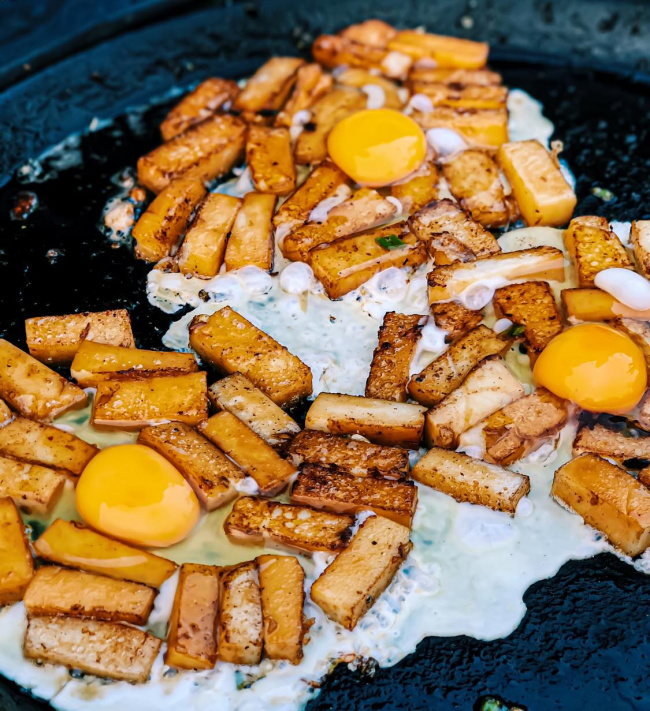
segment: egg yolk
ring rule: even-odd
[[[362,110],[340,121],[328,135],[328,151],[331,158],[348,176],[361,185],[373,187],[388,185],[404,178],[417,169],[425,159],[427,148],[425,135],[418,125],[412,119],[397,111],[388,109]]]
[[[536,361],[533,372],[534,382],[559,396],[574,402],[585,410],[621,414],[629,411],[639,402],[644,393],[647,383],[647,371],[643,353],[628,336],[608,326],[597,324],[585,324],[573,327],[555,337],[546,347]]]
[[[146,547],[163,547],[173,545],[187,536],[197,523],[200,513],[199,503],[194,491],[174,466],[154,450],[139,444],[113,446],[101,451],[89,463],[80,476],[76,491],[76,507],[84,522],[98,531],[131,543]]]

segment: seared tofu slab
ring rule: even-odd
[[[177,669],[194,670],[213,669],[217,659],[217,632],[219,605],[219,568],[211,565],[185,563],[181,566],[169,626],[165,664]]]
[[[632,222],[630,233],[630,241],[633,247],[635,259],[638,267],[642,274],[646,277],[650,277],[650,220],[637,220]]]
[[[61,497],[66,480],[65,475],[59,471],[37,465],[17,461],[0,455],[0,497],[10,497],[22,511],[28,514],[34,514],[45,515],[51,511]]]
[[[320,65],[316,63],[310,63],[299,67],[296,73],[296,81],[292,92],[285,104],[276,116],[274,126],[284,126],[288,128],[292,126],[294,116],[301,111],[308,110],[319,99],[331,90],[333,83],[333,79],[331,75],[324,72]]]
[[[45,616],[31,618],[28,622],[23,649],[26,658],[61,665],[100,677],[140,683],[146,682],[161,645],[161,640],[136,628],[117,623],[68,617]]]
[[[643,321],[650,321],[650,310],[635,310],[617,300],[608,293],[596,288],[573,288],[561,290],[561,300],[567,319],[571,323],[583,321],[606,321],[618,318],[625,318]]]
[[[312,370],[280,344],[229,307],[224,307],[208,317],[199,316],[194,318],[190,326],[190,345],[203,359],[227,374],[239,371],[279,406],[292,405],[311,394],[312,388]]]
[[[439,190],[440,174],[434,162],[427,161],[413,174],[409,178],[394,184],[390,186],[391,196],[399,200],[402,207],[401,213],[410,215],[423,208],[428,204],[438,198]]]
[[[556,471],[551,492],[554,498],[580,515],[585,523],[604,533],[611,542],[625,554],[633,557],[640,554],[650,546],[650,490],[621,468],[594,454],[585,454],[570,461]]]
[[[429,486],[450,496],[457,501],[480,505],[514,515],[518,503],[530,490],[529,478],[525,475],[509,471],[498,466],[475,459],[463,453],[432,447],[413,468],[412,475],[417,482]]]
[[[63,363],[72,361],[81,344],[86,340],[109,345],[131,348],[135,346],[129,313],[124,309],[102,312],[89,312],[57,316],[49,316],[26,319],[25,323],[26,339],[30,355],[43,362]]]
[[[81,617],[118,622],[126,622],[136,625],[145,625],[153,608],[155,594],[154,590],[144,585],[80,571],[54,566],[42,566],[37,571],[24,596],[25,609],[30,617],[65,615],[72,617]]]
[[[417,489],[412,481],[397,481],[374,475],[363,477],[357,477],[343,470],[314,464],[304,464],[291,491],[291,502],[337,513],[356,513],[369,510],[410,528],[417,504]]]
[[[426,112],[416,111],[411,116],[420,126],[425,131],[432,128],[448,128],[460,134],[470,145],[495,149],[509,140],[508,127],[508,111],[503,109],[487,109],[459,110],[449,107],[438,107]]]
[[[0,396],[14,409],[24,416],[37,420],[50,421],[54,418],[73,408],[81,407],[87,403],[87,397],[85,392],[37,360],[4,339],[0,339]]]
[[[447,302],[437,303],[430,304],[430,313],[436,326],[441,329],[447,332],[446,341],[452,342],[463,336],[481,323],[482,319],[482,315],[481,311],[471,310],[464,306],[460,302],[452,301]]]
[[[34,568],[32,556],[21,516],[13,500],[8,497],[2,497],[0,501],[0,606],[10,604],[21,600],[34,574]]]
[[[442,67],[469,69],[481,69],[486,65],[489,51],[489,44],[460,38],[439,35],[413,30],[401,30],[388,43],[388,48],[393,51],[398,51],[407,54],[416,60],[431,59],[435,61],[437,67]]]
[[[279,195],[286,195],[295,189],[296,183],[296,173],[292,155],[290,134],[288,128],[280,127],[273,128],[257,125],[251,125],[249,129],[246,147],[246,161],[251,174],[251,178],[257,191]]]
[[[172,561],[107,537],[93,531],[78,523],[56,519],[34,543],[34,550],[38,557],[53,563],[109,577],[143,584],[155,588],[160,588],[163,582],[173,574],[177,567]]]
[[[488,109],[501,110],[505,109],[508,95],[507,87],[500,86],[458,86],[442,83],[437,84],[425,82],[411,81],[410,85],[414,93],[422,94],[428,97],[434,107],[446,107],[458,110],[467,110]]]
[[[231,271],[247,266],[255,266],[265,271],[271,271],[273,267],[274,252],[274,243],[272,225],[272,219],[278,196],[266,193],[249,192],[244,197],[241,207],[236,216],[225,250],[225,263],[227,271]]]
[[[237,496],[235,485],[244,478],[244,472],[207,439],[190,426],[182,423],[167,423],[142,429],[138,437],[138,443],[151,447],[170,461],[181,473],[192,487],[205,510],[212,511],[224,505]]]
[[[363,523],[347,548],[337,556],[311,587],[310,595],[313,602],[321,608],[329,618],[351,631],[359,621],[372,606],[389,584],[412,548],[409,538],[410,530],[406,527],[380,516],[372,516]]]
[[[440,84],[455,85],[464,87],[471,86],[499,86],[502,82],[501,75],[491,70],[481,69],[476,70],[444,67],[434,67],[422,65],[415,65],[409,73],[408,83],[411,87],[415,82],[422,84]]]
[[[247,81],[245,86],[235,99],[232,107],[238,111],[244,111],[257,113],[263,111],[277,111],[281,109],[288,97],[295,82],[297,70],[305,64],[304,60],[293,57],[272,57],[256,71],[254,75]]]
[[[580,428],[573,443],[573,455],[577,456],[586,453],[593,453],[605,458],[614,460],[621,464],[631,459],[650,460],[650,437],[630,437],[621,432],[615,432],[598,423],[592,426],[585,425]]]
[[[9,421],[13,418],[13,414],[8,406],[3,400],[0,400],[0,426]]]
[[[337,552],[347,547],[355,520],[353,515],[320,511],[304,506],[286,504],[257,497],[244,496],[238,499],[224,524],[224,529],[227,535],[234,543],[274,543],[301,551],[316,551]]]

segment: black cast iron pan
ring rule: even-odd
[[[296,2],[292,0],[229,3],[225,6],[146,0],[95,3],[82,6],[77,0],[26,1],[0,5],[0,180],[0,334],[21,345],[24,317],[114,307],[130,308],[139,346],[157,347],[170,318],[148,305],[144,291],[148,267],[135,261],[125,246],[113,249],[96,228],[102,206],[115,189],[109,178],[159,142],[157,126],[170,100],[142,112],[140,121],[126,120],[124,112],[212,74],[235,77],[248,75],[269,55],[283,53],[306,53],[314,36],[375,15],[399,26],[425,25],[433,31],[489,40],[493,46],[492,63],[512,86],[523,88],[542,101],[566,148],[565,156],[577,177],[578,214],[599,214],[618,220],[650,219],[650,9],[645,2],[592,0],[438,0]],[[464,637],[427,639],[399,665],[362,674],[339,665],[309,706],[309,711],[482,709],[485,695],[497,695],[530,711],[621,710],[650,711],[647,660],[650,656],[650,589],[647,578],[608,554],[585,561],[567,563],[555,578],[535,584],[524,597],[528,612],[520,627],[506,639],[487,643]],[[46,160],[38,183],[18,176],[15,169],[70,134],[86,130],[94,117],[116,121],[82,137],[82,164],[66,169]],[[0,679],[0,709],[34,711],[48,706],[21,693],[13,683]],[[24,205],[25,191],[37,195],[38,207],[24,219],[12,219],[17,202]]]

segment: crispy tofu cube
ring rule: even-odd
[[[271,337],[256,327],[228,306],[207,317],[195,317],[190,326],[190,344],[200,357],[227,374],[240,372],[279,406],[292,405],[312,393],[312,373],[306,365]]]
[[[37,571],[29,585],[24,597],[24,604],[29,617],[63,615],[90,618],[115,622],[126,622],[136,625],[145,625],[153,608],[155,593],[153,589],[141,584],[118,580],[112,578],[54,566],[42,566]]]
[[[585,523],[604,533],[613,545],[632,557],[640,554],[650,546],[650,490],[624,470],[594,454],[585,454],[570,461],[556,471],[551,491],[552,496],[582,517]]]
[[[0,605],[6,605],[21,600],[34,574],[34,569],[32,557],[21,517],[13,500],[8,497],[2,497],[0,501]]]
[[[409,468],[408,452],[398,447],[381,446],[362,440],[306,429],[294,437],[288,449],[290,457],[297,466],[304,463],[319,464],[325,466],[331,465],[349,472],[355,476],[366,476],[374,474],[394,479],[407,479]]]
[[[145,428],[139,432],[138,443],[151,447],[170,461],[181,473],[192,487],[205,510],[212,511],[222,506],[237,496],[235,484],[244,478],[244,473],[215,446],[190,426],[182,423],[168,423]]]
[[[472,370],[482,361],[489,357],[501,354],[509,349],[513,341],[501,337],[485,325],[479,325],[451,344],[449,348],[419,373],[412,376],[408,384],[408,391],[411,397],[423,405],[430,407],[437,405],[450,393],[459,387]]]
[[[579,429],[573,444],[573,456],[589,453],[595,454],[601,457],[614,460],[621,464],[632,459],[650,460],[650,437],[628,437],[623,433],[610,430],[598,423],[592,426],[583,426]]]
[[[173,668],[191,670],[202,670],[214,668],[217,658],[217,632],[219,605],[219,568],[211,565],[184,563],[181,567],[169,625],[165,663]]]
[[[482,69],[487,62],[489,44],[455,37],[442,36],[413,30],[402,30],[387,43],[389,49],[407,54],[418,60],[427,58],[435,61],[437,67],[444,67],[470,69]]]
[[[306,505],[336,513],[357,513],[369,510],[410,528],[417,504],[417,489],[412,481],[398,481],[374,475],[363,477],[357,477],[344,470],[313,464],[303,465],[291,492],[291,502]]]
[[[162,424],[169,421],[178,422],[194,425],[208,416],[207,382],[205,372],[197,372],[180,375],[165,376],[128,380],[107,380],[99,383],[93,407],[92,420],[93,425],[127,428],[140,428],[150,425]]]
[[[222,266],[226,250],[227,241],[242,203],[241,199],[219,193],[208,193],[198,208],[196,214],[182,242],[177,258],[178,267],[181,273],[206,278],[211,278],[217,275]]]
[[[624,333],[636,344],[643,354],[648,368],[650,368],[650,326],[647,322],[628,318],[616,318],[612,324],[618,330]]]
[[[73,408],[81,407],[87,403],[86,393],[82,389],[71,383],[43,364],[4,339],[0,339],[0,396],[19,413],[34,420],[50,421],[54,418]]]
[[[321,393],[315,399],[306,415],[305,428],[335,434],[351,435],[358,434],[377,444],[390,446],[395,445],[408,448],[415,448],[419,446],[423,430],[425,408],[418,405],[391,402],[385,400],[330,393]]]
[[[410,530],[406,527],[380,516],[372,516],[363,523],[347,548],[341,552],[313,584],[310,593],[311,600],[322,609],[328,617],[349,630],[353,629],[387,587],[412,548],[409,538]]]
[[[29,514],[35,514],[44,515],[50,512],[59,500],[64,488],[66,477],[61,472],[40,466],[17,461],[0,455],[0,497],[10,497],[20,509]]]
[[[100,677],[143,683],[147,680],[161,645],[161,640],[136,628],[118,623],[67,617],[48,616],[29,618],[22,651],[26,658],[61,665]]]
[[[312,53],[316,61],[325,67],[332,69],[339,66],[377,70],[389,77],[402,78],[406,76],[413,60],[402,53],[390,52],[383,48],[366,44],[343,36],[327,35],[322,35],[313,42]]]
[[[360,91],[347,88],[340,88],[332,91],[321,97],[311,108],[312,120],[304,127],[297,140],[294,152],[296,163],[304,165],[320,163],[328,157],[327,137],[336,124],[346,117],[357,111],[365,109],[367,101],[366,94]],[[320,61],[316,55],[313,56]]]
[[[250,265],[258,267],[263,270],[269,272],[273,269],[274,251],[274,242],[272,224],[272,219],[277,201],[277,196],[272,194],[250,192],[245,195],[240,209],[236,217],[226,246],[225,257],[225,263],[227,271],[231,271]]]
[[[413,468],[412,475],[415,480],[452,497],[457,501],[480,505],[514,515],[518,503],[530,490],[530,482],[528,476],[506,470],[501,467],[475,459],[463,453],[434,448],[428,451]]]
[[[503,109],[468,109],[464,110],[447,107],[439,107],[430,112],[415,111],[411,117],[426,131],[432,128],[447,128],[455,131],[461,135],[470,145],[496,148],[505,143],[509,140],[508,127],[508,111]]]
[[[309,253],[308,260],[316,276],[322,283],[330,299],[337,299],[349,292],[355,290],[378,273],[391,267],[402,268],[407,267],[414,269],[427,261],[426,246],[410,232],[405,231],[405,223],[398,223],[356,235],[353,235],[314,249]],[[403,244],[396,247],[385,247],[381,242],[392,237],[398,238]]]
[[[281,109],[287,99],[296,80],[296,73],[305,63],[303,59],[292,57],[273,57],[256,71],[254,75],[247,81],[245,86],[233,102],[233,108],[238,111],[258,112],[267,111],[277,111]]]
[[[532,226],[540,225],[559,226],[566,224],[571,218],[576,204],[576,197],[574,191],[563,176],[558,165],[553,159],[547,149],[537,140],[528,140],[501,144],[497,153],[497,160],[510,185],[521,214],[527,225]]]
[[[609,223],[605,218],[593,216],[585,216],[572,219],[564,235],[565,245],[576,268],[579,287],[593,287],[595,276],[601,271],[612,267],[632,269],[632,265],[624,247],[617,236],[609,228]]]
[[[160,127],[163,140],[167,141],[171,139],[213,115],[227,103],[232,101],[239,92],[239,87],[235,81],[212,77],[200,83],[194,90],[189,93],[167,114]]]
[[[642,311],[633,309],[618,301],[608,293],[596,288],[574,288],[561,291],[561,299],[567,318],[570,322],[583,321],[605,321],[612,320],[618,317],[643,321],[650,321],[650,310]]]
[[[230,412],[222,411],[201,423],[199,427],[202,434],[224,451],[241,469],[254,479],[263,495],[274,496],[285,488],[290,479],[295,475],[296,468],[285,460],[247,425]]]
[[[135,345],[129,313],[124,309],[103,312],[90,312],[60,316],[49,316],[32,318],[25,320],[26,340],[31,356],[43,362],[63,363],[72,361],[77,351],[85,339],[103,344],[133,348]]]
[[[453,299],[471,287],[485,288],[479,282],[502,279],[508,281],[538,279],[564,281],[564,256],[561,250],[546,246],[541,246],[528,249],[504,253],[466,263],[456,263],[449,265],[435,267],[428,275],[429,299],[431,303]]]
[[[96,574],[143,584],[158,589],[176,570],[176,564],[169,560],[102,535],[78,523],[56,519],[35,542],[33,547],[37,556],[50,562]]]
[[[650,220],[637,220],[632,222],[630,232],[630,241],[632,245],[636,262],[642,274],[646,277],[650,277]]]
[[[523,386],[511,373],[500,358],[494,356],[480,362],[460,385],[430,410],[426,413],[425,439],[430,444],[446,448],[455,448],[462,433],[493,413],[526,394]]]
[[[364,87],[371,86],[378,86],[384,91],[384,101],[383,108],[401,110],[405,103],[400,96],[399,88],[397,84],[383,76],[375,74],[368,70],[363,68],[348,67],[336,75],[336,80],[337,84],[363,90]]]
[[[437,84],[410,80],[411,91],[415,94],[421,94],[427,96],[434,107],[449,107],[455,109],[505,109],[508,95],[508,88],[501,86],[470,86],[452,85],[445,83]]]
[[[236,416],[268,444],[274,447],[278,447],[285,444],[296,434],[300,431],[300,426],[283,410],[268,397],[247,378],[240,373],[236,372],[212,384],[209,389],[209,396],[212,403],[220,409],[225,410]]]
[[[230,171],[243,154],[247,127],[245,122],[239,118],[228,114],[221,114],[207,119],[183,132],[139,159],[137,166],[139,183],[155,193],[161,192],[174,180],[184,174],[191,175],[205,184]]]
[[[374,351],[365,390],[366,397],[374,397],[399,402],[407,402],[407,390],[411,361],[414,355],[421,331],[423,317],[419,315],[406,315],[388,311],[385,315],[378,334],[378,344]]]
[[[221,596],[219,626],[218,657],[221,661],[251,665],[258,664],[261,658],[263,642],[263,623],[261,601],[261,595],[255,562],[250,561],[225,570],[221,574]]]
[[[296,173],[292,155],[290,134],[288,129],[283,127],[272,128],[259,125],[251,125],[249,129],[246,150],[246,161],[250,171],[253,184],[259,192],[280,195],[285,195],[294,190],[296,185]]]
[[[88,463],[99,451],[97,447],[86,442],[73,434],[62,430],[54,426],[35,422],[25,418],[17,417],[0,428],[0,455],[24,462],[62,471],[74,476],[79,476]]]
[[[437,167],[433,162],[427,161],[422,167],[407,179],[391,186],[391,196],[399,200],[402,206],[402,212],[409,215],[413,214],[434,200],[438,199],[440,175]]]
[[[476,70],[422,65],[416,64],[409,73],[408,83],[413,93],[417,93],[413,89],[414,84],[420,83],[456,85],[464,87],[471,86],[480,86],[484,87],[501,85],[502,81],[501,75],[496,72],[485,69]]]
[[[236,501],[224,524],[225,533],[234,543],[277,544],[299,551],[316,551],[337,552],[344,549],[348,544],[355,521],[354,515],[315,510],[309,507],[282,503],[268,500],[263,498],[245,496]]]
[[[441,329],[447,332],[446,341],[452,342],[463,336],[481,323],[483,314],[479,311],[473,311],[465,307],[460,302],[450,301],[449,302],[435,303],[430,305],[430,312],[436,326]]]
[[[531,281],[521,284],[511,284],[497,289],[494,294],[493,303],[498,318],[506,318],[514,323],[524,327],[524,338],[527,344],[532,363],[550,341],[563,330],[562,320],[552,291],[548,283],[544,281]]]
[[[427,244],[431,254],[442,252],[450,262],[467,262],[501,253],[501,249],[493,235],[470,217],[452,200],[446,198],[428,204],[409,218],[408,224],[412,232],[421,240]]]
[[[162,352],[102,344],[87,340],[80,345],[71,365],[71,375],[82,387],[96,386],[101,382],[108,380],[126,380],[134,378],[144,378],[161,375],[177,375],[198,371],[198,364],[193,354],[173,352],[175,351]]]
[[[340,32],[339,35],[350,40],[374,47],[384,48],[393,37],[397,34],[397,30],[389,24],[377,19],[371,19],[363,22],[351,25]]]
[[[255,558],[258,566],[261,595],[263,622],[264,652],[269,659],[285,659],[294,664],[298,664],[303,658],[303,642],[307,627],[304,620],[303,610],[305,597],[304,586],[304,572],[297,558],[292,556],[265,555]]]
[[[297,71],[295,85],[291,94],[283,108],[277,115],[275,119],[275,125],[290,128],[293,123],[293,118],[298,112],[307,110],[324,95],[330,91],[333,85],[333,80],[331,75],[324,72],[318,63],[312,63],[301,66]]]
[[[133,228],[132,235],[135,240],[135,253],[138,258],[150,262],[157,262],[170,255],[186,228],[192,213],[205,195],[206,191],[203,181],[193,174],[186,174],[173,180],[163,188],[141,216]]]

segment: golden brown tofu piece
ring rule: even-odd
[[[92,413],[92,420],[93,425],[127,428],[140,428],[150,425],[162,424],[169,421],[178,422],[194,425],[208,416],[207,382],[205,371],[180,375],[151,377],[142,379],[101,381],[98,385]]]
[[[147,680],[161,645],[161,640],[136,628],[117,623],[79,618],[49,616],[29,618],[24,640],[23,651],[25,658],[61,665],[100,677],[142,683]]]
[[[485,325],[479,325],[452,343],[449,348],[419,373],[412,376],[408,384],[408,391],[411,397],[429,408],[438,404],[450,393],[459,387],[472,370],[482,361],[488,357],[501,354],[508,350],[514,340],[502,338]]]
[[[564,256],[561,250],[546,246],[541,246],[528,249],[499,254],[471,262],[454,264],[435,267],[428,275],[429,299],[431,303],[453,299],[477,283],[500,278],[510,281],[536,279],[564,281]]]
[[[395,52],[379,47],[366,44],[343,36],[322,35],[315,40],[312,46],[312,53],[315,60],[325,67],[332,69],[339,66],[345,66],[370,70],[376,70],[389,77],[397,79],[405,78],[413,62],[412,58],[400,52]]]
[[[139,183],[153,192],[160,193],[170,182],[184,174],[189,174],[203,182],[209,182],[229,171],[243,155],[247,125],[240,118],[225,114],[210,117],[173,138],[139,159],[137,166]]]
[[[417,504],[417,489],[412,481],[398,481],[375,475],[357,477],[344,470],[313,464],[304,464],[291,490],[291,502],[305,505],[335,513],[358,513],[369,510],[410,528]]]
[[[32,557],[21,516],[13,500],[8,497],[2,497],[0,501],[0,605],[7,605],[21,600],[34,574],[34,569]]]
[[[218,656],[219,660],[236,664],[254,665],[260,662],[263,643],[263,624],[260,587],[258,582],[256,564],[250,561],[225,570],[221,573],[221,595],[219,627]]]
[[[134,378],[144,378],[161,375],[176,375],[198,371],[198,364],[193,354],[170,351],[164,352],[101,344],[86,339],[80,346],[71,365],[71,375],[82,387],[95,386],[106,380],[126,380]]]
[[[215,446],[190,426],[182,423],[167,423],[151,427],[147,427],[139,432],[138,443],[151,447],[171,462],[181,473],[192,487],[205,510],[212,511],[222,506],[237,496],[235,484],[244,478],[244,473]]]
[[[66,481],[65,475],[58,471],[40,466],[22,462],[0,456],[0,497],[10,497],[22,511],[28,514],[35,514],[44,515],[50,512],[60,498]]]
[[[73,408],[81,407],[87,403],[86,393],[82,389],[71,383],[43,364],[4,339],[0,339],[0,396],[14,409],[24,416],[37,420],[50,421],[54,418]]]
[[[432,128],[446,128],[456,131],[471,145],[495,148],[509,141],[508,126],[508,111],[503,109],[456,109],[448,107],[439,107],[429,112],[414,111],[412,117],[420,126],[425,131]]]
[[[449,262],[465,262],[498,254],[501,250],[494,236],[466,213],[451,199],[446,198],[428,204],[410,217],[408,223],[411,230],[417,237],[428,245],[430,253],[441,252],[446,256]]]
[[[62,470],[74,476],[79,476],[88,463],[99,451],[97,447],[86,442],[73,434],[62,430],[54,426],[35,422],[25,418],[18,417],[0,428],[0,455],[21,461],[57,470]]]
[[[391,196],[399,200],[402,206],[403,213],[410,215],[419,210],[438,198],[439,192],[438,188],[440,177],[438,169],[433,162],[426,162],[418,170],[407,179],[391,186]]]
[[[617,300],[608,293],[596,288],[573,288],[562,290],[561,295],[562,304],[568,320],[573,323],[577,321],[605,321],[612,320],[618,317],[650,322],[650,310],[641,311],[633,309]]]
[[[405,103],[400,96],[399,88],[397,84],[383,76],[375,74],[366,69],[350,67],[345,69],[336,75],[336,80],[337,84],[363,90],[366,86],[375,86],[380,87],[383,92],[384,98],[384,103],[382,108],[401,110]]]
[[[645,487],[650,489],[650,467],[646,467],[638,473],[638,481],[644,485]]]
[[[311,600],[322,609],[328,617],[349,630],[353,629],[389,584],[412,548],[409,538],[410,530],[406,527],[380,516],[372,516],[363,523],[347,548],[341,552],[313,584],[310,593]]]
[[[423,430],[425,408],[418,405],[391,402],[385,400],[330,393],[320,393],[315,400],[307,413],[305,424],[306,429],[318,430],[324,432],[347,435],[358,434],[377,444],[415,448],[419,446]]]
[[[644,321],[637,320],[629,318],[616,318],[612,324],[616,329],[626,334],[637,346],[643,354],[648,368],[650,368],[650,325]]]
[[[165,663],[173,668],[191,670],[202,670],[214,668],[217,658],[217,631],[219,607],[219,568],[215,566],[189,563],[184,563],[181,567],[169,625]]]
[[[498,356],[493,356],[480,362],[460,385],[426,413],[425,438],[429,444],[447,448],[455,448],[462,433],[493,413],[526,394],[523,386],[512,374]]]
[[[315,275],[322,283],[330,299],[337,299],[349,292],[355,290],[378,273],[391,267],[402,268],[407,267],[414,269],[427,261],[426,245],[406,230],[405,222],[391,225],[341,239],[310,251],[308,261]]]
[[[303,165],[320,163],[327,158],[327,137],[336,124],[349,115],[366,107],[367,97],[363,92],[347,88],[335,89],[321,97],[311,108],[312,116],[310,123],[305,126],[298,137],[294,152],[296,163]]]
[[[227,271],[231,271],[250,265],[255,266],[269,273],[273,269],[274,251],[274,242],[272,224],[272,219],[277,201],[277,196],[272,194],[250,192],[245,195],[240,209],[236,217],[226,246],[225,257],[225,263]]]
[[[572,219],[564,235],[564,242],[574,264],[577,274],[579,287],[593,287],[595,276],[601,271],[612,267],[632,269],[632,265],[624,247],[617,236],[609,228],[609,224],[606,218],[593,216],[585,216]]]
[[[490,109],[494,110],[505,109],[508,95],[508,88],[501,86],[465,86],[442,83],[433,83],[410,80],[409,85],[413,93],[427,96],[434,107],[449,107],[455,109]]]
[[[530,490],[530,482],[527,476],[503,468],[471,457],[466,454],[438,448],[434,448],[428,451],[413,468],[412,475],[415,480],[450,496],[456,500],[484,506],[513,515],[519,502]]]
[[[234,543],[277,544],[300,551],[316,551],[337,552],[344,549],[348,544],[355,520],[354,516],[348,514],[319,511],[306,506],[293,505],[272,501],[258,497],[243,496],[236,501],[224,524],[224,532]]]
[[[482,315],[481,311],[472,311],[464,306],[459,302],[451,301],[449,302],[435,303],[430,305],[430,312],[436,326],[441,329],[447,332],[446,341],[452,342],[463,336],[481,323],[482,319]]]
[[[413,30],[402,30],[388,42],[388,48],[394,51],[402,52],[411,56],[416,60],[428,58],[433,59],[438,67],[444,67],[468,69],[481,69],[486,65],[489,49],[489,44],[482,42],[477,42],[461,38],[444,36]]]
[[[397,34],[397,30],[386,22],[376,19],[370,19],[363,22],[351,25],[339,32],[340,36],[350,40],[374,47],[384,48],[393,37]]]
[[[97,533],[79,523],[56,519],[35,542],[33,547],[37,556],[50,562],[96,574],[143,584],[157,589],[176,571],[177,565],[169,560]]]
[[[650,431],[650,396],[647,390],[637,407],[636,416],[636,421],[641,428]],[[650,482],[650,471],[648,474],[648,479]]]
[[[605,534],[611,543],[628,555],[633,557],[640,554],[650,546],[650,490],[624,470],[594,454],[584,454],[565,464],[556,471],[551,491],[553,497],[583,518],[584,522]]]
[[[102,312],[89,312],[59,316],[50,316],[30,318],[25,321],[26,339],[30,355],[40,361],[62,363],[71,361],[84,340],[90,340],[98,343],[131,348],[135,346],[129,313],[124,309]]]
[[[367,476],[374,474],[398,480],[407,478],[409,467],[408,451],[400,448],[377,445],[362,440],[306,429],[295,436],[290,445],[288,451],[291,459],[297,466],[304,463],[319,464],[325,466],[331,465],[349,472],[355,476]]]
[[[285,195],[294,190],[296,185],[296,173],[292,154],[290,134],[288,129],[283,127],[272,128],[259,125],[251,125],[249,129],[246,150],[246,159],[251,175],[252,181],[258,191],[264,193],[271,193],[277,195]]]
[[[300,432],[300,426],[283,410],[277,405],[241,373],[236,372],[212,384],[209,389],[209,396],[212,403],[220,409],[225,410],[236,416],[268,444],[274,447],[278,447],[287,443],[296,433]]]
[[[181,273],[206,278],[211,278],[217,275],[223,263],[226,250],[227,241],[242,203],[241,199],[219,193],[208,193],[198,208],[196,214],[182,242],[177,258],[178,267]]]
[[[577,456],[586,453],[593,453],[605,458],[614,460],[621,464],[631,459],[650,460],[650,437],[630,437],[621,432],[615,432],[598,423],[592,426],[583,426],[579,429],[573,444],[573,455]]]
[[[506,318],[516,324],[524,327],[523,335],[527,345],[530,358],[532,363],[550,341],[563,330],[562,320],[552,291],[548,283],[544,281],[531,281],[521,284],[510,284],[495,290],[493,301],[495,312],[499,318]]]
[[[167,141],[171,139],[213,115],[227,103],[232,101],[239,92],[239,87],[235,81],[212,77],[200,83],[194,90],[189,93],[167,114],[160,127],[163,140]]]
[[[637,220],[632,222],[630,232],[630,242],[632,245],[636,262],[641,273],[646,277],[650,277],[650,220]]]
[[[281,406],[294,404],[312,393],[312,373],[306,365],[271,337],[256,327],[228,306],[207,317],[195,317],[190,326],[190,345],[202,358],[226,374],[240,372],[277,404]]]
[[[297,558],[292,556],[263,555],[256,558],[259,574],[263,621],[264,651],[269,659],[285,659],[294,664],[298,664],[303,658],[303,642],[307,627],[304,620],[303,610],[305,597],[304,586],[304,572]]]
[[[485,69],[474,70],[443,67],[433,67],[416,64],[409,73],[409,85],[413,86],[416,82],[422,83],[456,85],[464,87],[469,86],[499,86],[502,82],[502,76],[496,72]]]
[[[350,179],[332,162],[326,160],[314,168],[300,187],[280,205],[273,218],[273,223],[276,229],[276,238],[280,243],[283,237],[294,229],[303,225],[309,218],[311,212],[320,202],[336,193],[340,189],[346,189]]]
[[[291,95],[286,102],[283,108],[277,115],[275,119],[275,126],[284,126],[288,128],[292,126],[295,115],[299,112],[307,110],[324,95],[331,90],[333,83],[332,75],[325,73],[317,62],[301,66],[296,73],[296,81]]]
[[[399,402],[406,402],[410,367],[421,332],[423,316],[419,315],[406,315],[393,312],[386,312],[378,334],[378,344],[374,350],[369,375],[366,382],[365,393],[366,397],[379,398]]]
[[[283,107],[295,83],[297,70],[305,64],[304,60],[294,57],[272,57],[256,71],[254,75],[247,81],[245,86],[233,102],[233,108],[238,111],[258,112],[265,111],[278,111]]]
[[[295,473],[295,467],[285,460],[247,425],[230,412],[222,411],[199,424],[199,428],[203,435],[225,452],[241,469],[254,479],[263,495],[274,496],[284,488]]]
[[[132,235],[135,241],[135,253],[138,258],[150,262],[157,262],[170,255],[186,228],[192,213],[205,195],[206,191],[203,181],[192,173],[174,179],[165,186],[141,216],[133,228]]]
[[[4,401],[0,400],[0,426],[9,421],[13,418],[13,414],[8,405]]]
[[[115,622],[126,622],[136,625],[145,625],[153,608],[155,596],[154,590],[144,585],[55,566],[42,566],[37,571],[29,585],[24,597],[24,604],[29,617],[63,615],[90,618]]]

